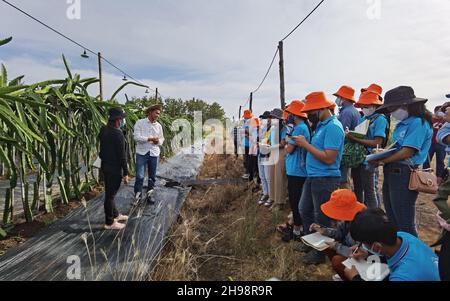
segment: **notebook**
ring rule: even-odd
[[[309,246],[319,251],[323,251],[327,249],[328,247],[329,246],[325,243],[328,242],[334,242],[334,239],[328,237],[316,232],[316,233],[311,234],[304,236],[301,238],[304,243]]]
[[[369,161],[374,161],[381,160],[390,156],[397,152],[399,150],[397,147],[397,142],[395,142],[388,147],[386,149],[374,150],[374,153],[367,156],[366,157],[366,161],[371,162]]]
[[[354,137],[361,139],[365,138],[367,134],[370,125],[370,121],[368,120],[366,120],[360,124],[356,127],[354,131],[349,131],[350,134]]]
[[[352,258],[348,258],[347,260],[342,263],[347,268],[351,269],[354,264],[359,274],[363,280],[368,281],[382,281],[389,275],[390,271],[388,265],[383,263],[377,262],[368,262],[367,260],[363,260],[359,261]]]

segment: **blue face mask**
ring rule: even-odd
[[[364,243],[363,245],[362,243],[362,248],[366,251],[370,253],[379,257],[383,257],[384,255],[380,253],[375,251],[371,248],[367,248]]]
[[[341,97],[337,97],[336,101],[335,102],[338,107],[342,107],[343,105],[343,101]]]

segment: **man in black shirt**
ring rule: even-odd
[[[121,130],[125,124],[125,114],[121,108],[111,108],[109,111],[109,117],[108,124],[102,128],[99,135],[100,145],[100,150],[101,168],[104,175],[105,189],[105,198],[104,202],[105,218],[105,229],[110,230],[122,230],[126,225],[119,222],[128,220],[128,216],[120,214],[116,208],[114,200],[115,196],[119,189],[122,181],[128,185],[127,148],[125,138]]]

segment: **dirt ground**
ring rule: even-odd
[[[72,200],[67,204],[58,204],[54,209],[54,213],[43,213],[35,217],[33,222],[28,223],[22,218],[18,218],[15,220],[12,228],[8,229],[8,233],[7,237],[0,239],[0,256],[4,254],[7,250],[15,247],[23,243],[34,236],[46,227],[69,214],[72,211],[82,206],[81,202],[78,200]],[[98,196],[101,192],[99,189],[85,194],[84,198],[88,201]]]
[[[243,181],[242,184],[221,186],[215,185],[208,187],[194,187],[186,201],[179,219],[161,255],[161,259],[153,274],[153,280],[265,280],[275,277],[282,280],[295,281],[329,281],[333,273],[328,263],[317,266],[303,266],[299,260],[301,254],[293,250],[293,243],[283,243],[275,230],[276,225],[285,221],[289,212],[288,208],[280,212],[273,212],[256,204],[261,193]],[[237,160],[232,156],[207,156],[199,177],[203,179],[216,178],[239,178],[243,172],[242,160]],[[432,196],[420,195],[418,202],[417,215],[418,226],[421,238],[427,243],[434,243],[439,234],[439,230],[434,220],[435,209],[432,200]]]

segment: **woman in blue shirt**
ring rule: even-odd
[[[308,119],[314,124],[318,124],[310,142],[306,137],[301,135],[292,137],[298,147],[305,149],[307,152],[306,162],[307,178],[304,185],[300,202],[299,209],[303,224],[303,230],[310,233],[310,226],[314,223],[327,227],[331,227],[331,220],[321,210],[320,206],[329,200],[332,193],[339,188],[341,175],[340,168],[344,143],[344,131],[342,125],[334,115],[335,104],[327,99],[324,92],[316,92],[309,94],[306,98],[306,102],[303,112],[308,114]],[[325,255],[315,250],[309,253],[301,259],[306,264],[319,264],[325,262]]]
[[[414,90],[410,87],[402,86],[387,92],[385,98],[385,104],[377,110],[377,113],[391,113],[391,116],[398,121],[393,134],[392,141],[397,144],[398,152],[380,161],[374,162],[384,166],[383,199],[386,212],[390,220],[396,224],[400,231],[406,232],[418,237],[415,221],[415,211],[418,192],[409,190],[409,182],[412,168],[416,168],[422,165],[426,160],[431,145],[433,132],[432,129],[432,115],[425,107],[426,99],[415,97]]]
[[[306,151],[300,147],[296,146],[295,141],[289,138],[293,136],[304,136],[309,142],[311,135],[307,118],[307,114],[302,112],[305,105],[302,101],[293,101],[286,110],[292,117],[294,126],[293,131],[286,136],[286,150],[287,154],[285,160],[286,168],[286,172],[288,180],[288,195],[293,217],[293,228],[289,227],[284,234],[282,239],[287,242],[293,239],[299,241],[301,236],[301,230],[302,222],[298,206],[302,192],[304,183],[307,177],[306,166]]]
[[[361,108],[364,115],[360,123],[366,122],[368,120],[370,123],[366,137],[362,139],[355,137],[350,133],[347,133],[346,137],[350,140],[366,147],[369,152],[378,146],[380,147],[384,146],[388,138],[389,125],[386,117],[382,114],[375,112],[383,103],[377,94],[372,92],[367,91],[362,93],[358,102],[355,107]],[[374,167],[367,164],[367,162],[363,162],[360,166],[352,169],[352,175],[355,193],[359,201],[363,201],[368,208],[378,208],[381,204],[377,203],[376,193],[374,184],[375,182],[375,171]]]

